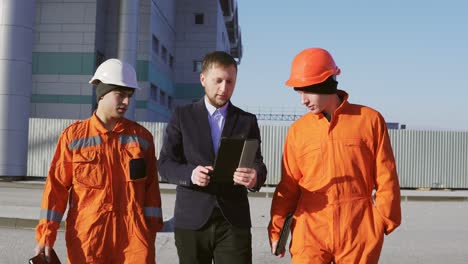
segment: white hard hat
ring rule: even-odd
[[[89,83],[96,85],[100,82],[107,84],[122,86],[136,89],[140,89],[137,82],[136,73],[133,67],[129,64],[118,59],[113,58],[107,60],[100,64],[91,80],[90,79]]]

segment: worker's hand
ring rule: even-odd
[[[40,254],[44,254],[45,258],[46,261],[49,262],[51,257],[51,247],[47,246],[41,245],[38,244],[35,248],[35,254],[36,256]]]
[[[275,252],[278,244],[278,240],[274,241],[271,241],[271,251],[274,256],[275,254]],[[285,251],[284,251],[280,254],[276,256],[279,258],[280,258],[284,257],[285,253]]]
[[[249,189],[251,189],[256,186],[257,180],[257,173],[255,169],[249,168],[237,168],[234,174],[234,178],[233,179],[235,184],[243,185]]]
[[[204,187],[208,185],[210,181],[210,176],[208,175],[212,170],[213,172],[213,167],[211,166],[197,166],[192,172],[191,179],[192,183],[202,187]]]

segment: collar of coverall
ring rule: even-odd
[[[95,111],[91,119],[91,123],[100,134],[105,134],[109,132],[104,126],[97,116],[96,113]],[[127,119],[123,117],[117,122],[112,132],[118,133],[122,133],[124,130],[126,126]]]

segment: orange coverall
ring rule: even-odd
[[[294,212],[290,250],[293,263],[336,263],[377,263],[383,243],[383,235],[390,233],[401,224],[400,191],[393,153],[384,119],[378,112],[368,107],[348,103],[348,94],[338,89],[338,95],[344,100],[332,116],[330,122],[321,114],[308,113],[295,122],[288,131],[284,149],[282,165],[282,178],[276,189],[272,202],[269,235],[271,241],[278,240],[281,227],[288,212]],[[375,187],[375,196],[371,197]]]
[[[66,222],[66,240],[69,263],[155,263],[155,243],[156,233],[162,226],[161,200],[157,175],[154,142],[150,132],[135,122],[125,119],[118,122],[113,131],[107,131],[95,115],[86,120],[76,122],[65,129],[60,137],[51,165],[44,189],[41,208],[41,216],[36,231],[36,238],[39,244],[53,247],[56,237],[58,228],[66,209],[68,199],[69,207]]]

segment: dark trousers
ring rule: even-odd
[[[198,230],[191,230],[175,228],[174,233],[176,246],[180,264],[212,264],[213,259],[215,264],[251,264],[252,260],[251,233],[250,228],[241,228],[232,226],[223,216],[219,208],[215,208],[207,224]]]

